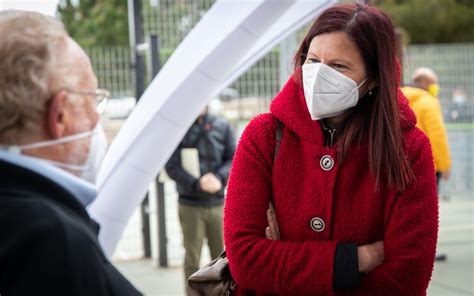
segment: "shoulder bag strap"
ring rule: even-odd
[[[276,131],[276,140],[274,158],[274,164],[280,147],[283,131],[284,126],[282,122],[277,118],[276,119],[277,126]]]

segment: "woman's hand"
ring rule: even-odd
[[[273,205],[270,201],[269,205],[269,209],[267,210],[267,214],[268,226],[265,230],[266,238],[272,240],[280,240],[280,235],[277,221],[276,217],[276,213]]]
[[[382,264],[384,260],[384,241],[377,241],[377,242],[370,244],[363,245],[358,247],[358,252],[359,272],[370,272],[378,266]]]

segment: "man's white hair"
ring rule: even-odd
[[[412,80],[415,82],[419,81],[420,79],[424,79],[437,80],[437,76],[435,72],[431,69],[426,67],[420,67],[415,70],[412,76]]]
[[[62,52],[67,46],[68,35],[61,22],[39,13],[22,11],[8,10],[0,12],[0,144],[13,144],[19,137],[34,133],[44,128],[46,111],[48,107],[48,103],[52,96],[59,89],[54,89],[56,85],[65,84],[68,75],[64,75],[64,70],[61,66]]]

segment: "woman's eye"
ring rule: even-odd
[[[333,64],[333,67],[338,68],[342,68],[340,69],[345,68],[347,67],[341,64]]]
[[[313,58],[308,58],[307,62],[310,63],[319,63],[321,62],[317,59]]]

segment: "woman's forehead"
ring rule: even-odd
[[[323,34],[317,36],[311,41],[308,52],[308,55],[315,55],[316,58],[327,60],[343,60],[348,61],[352,63],[362,62],[361,56],[359,51],[357,47],[353,41],[348,37],[346,33],[342,32],[336,32]]]

